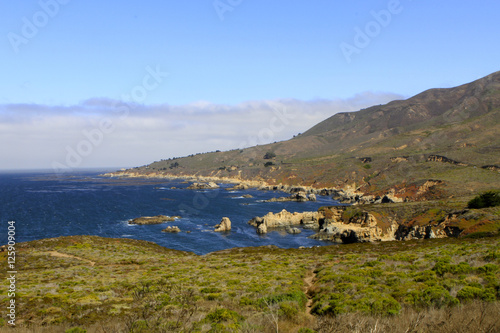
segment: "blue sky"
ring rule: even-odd
[[[10,162],[0,161],[0,168],[45,167],[64,159],[68,146],[75,146],[83,139],[82,130],[94,127],[115,101],[136,102],[144,107],[131,109],[130,118],[136,122],[128,127],[115,120],[116,128],[78,166],[127,166],[162,158],[214,149],[235,147],[246,138],[237,135],[244,116],[267,109],[268,115],[252,131],[264,128],[275,111],[270,107],[244,109],[249,105],[284,100],[300,103],[326,100],[337,106],[319,110],[308,105],[307,121],[295,120],[273,139],[284,139],[311,126],[346,107],[365,107],[372,103],[384,103],[395,98],[406,98],[432,87],[450,87],[469,82],[499,70],[500,46],[498,42],[500,2],[491,0],[477,2],[414,0],[369,1],[281,0],[123,1],[29,0],[23,1],[4,1],[0,5],[0,128],[1,152],[11,157]],[[181,116],[193,111],[194,107],[205,121],[224,119],[227,126],[219,129],[228,136],[212,144],[206,137],[181,146],[173,138],[159,134],[137,145],[137,158],[125,159],[116,149],[113,159],[108,152],[117,141],[128,139],[135,142],[141,131],[149,132],[148,124],[173,119],[182,123]],[[50,159],[41,155],[29,159],[20,155],[40,150],[42,144]],[[183,129],[188,139],[193,130],[186,119]],[[356,51],[346,55],[344,45],[351,45]],[[33,141],[21,136],[36,131]],[[148,118],[140,118],[140,109]]]

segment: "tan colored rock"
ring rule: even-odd
[[[173,233],[179,233],[181,231],[179,227],[177,226],[168,226],[168,227],[162,230],[162,232]]]
[[[215,226],[215,232],[226,232],[231,230],[231,222],[229,218],[224,216],[219,224]]]
[[[187,189],[201,190],[204,189],[218,189],[219,187],[215,182],[201,183],[194,182],[194,183],[187,187]]]
[[[287,233],[290,234],[300,234],[301,232],[302,231],[298,228],[292,227],[287,227],[286,230]]]
[[[258,225],[257,229],[257,233],[260,234],[266,234],[268,230],[267,231],[267,227],[266,224],[262,223],[263,224]]]
[[[307,212],[297,213],[299,212],[290,213],[284,209],[278,213],[273,213],[271,212],[262,217],[257,217],[249,221],[248,224],[252,225],[258,228],[258,233],[266,233],[268,228],[285,228],[290,226],[294,226],[301,225],[305,227],[311,227],[318,228],[320,219],[325,218],[321,212]]]
[[[297,202],[316,201],[316,196],[313,194],[309,194],[311,195],[307,196],[306,192],[297,192],[288,197],[271,198],[271,199],[264,201],[267,202],[285,202],[292,201]]]
[[[172,222],[181,217],[177,216],[172,217],[163,215],[158,215],[156,216],[151,216],[153,217],[148,216],[136,218],[135,219],[129,220],[128,224],[147,225],[155,224],[159,224],[167,222]]]
[[[343,220],[343,215],[344,207],[329,207],[323,211],[329,217],[321,225],[320,231],[316,234],[309,237],[314,239],[325,240],[341,243],[370,242],[377,241],[384,241],[395,240],[395,236],[398,226],[394,221],[390,221],[391,225],[385,231],[381,228],[375,216],[367,212],[363,212],[352,217],[347,220]]]

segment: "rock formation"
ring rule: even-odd
[[[220,223],[215,226],[215,232],[226,232],[231,230],[231,222],[229,218],[227,217],[223,217]]]
[[[393,223],[387,228],[384,229],[380,227],[378,222],[374,216],[367,212],[357,212],[353,217],[344,216],[345,207],[327,207],[324,212],[325,218],[320,221],[320,228],[319,232],[310,238],[331,241],[339,243],[349,243],[362,242],[383,241],[394,240],[394,234],[397,229],[397,224]]]
[[[268,228],[284,228],[292,226],[301,226],[305,228],[318,228],[319,224],[319,219],[323,218],[322,213],[318,212],[309,212],[297,213],[299,212],[290,213],[284,209],[280,212],[275,214],[271,212],[262,217],[255,217],[247,223],[256,227],[259,234],[267,233]]]
[[[201,183],[194,182],[194,183],[187,187],[187,189],[199,190],[208,189],[217,189],[220,187],[215,182]]]
[[[250,186],[248,184],[244,183],[240,183],[240,184],[235,185],[231,188],[226,189],[229,191],[243,190],[247,190]]]
[[[317,199],[314,193],[309,194],[309,197],[304,191],[300,191],[295,193],[288,197],[271,198],[271,199],[264,201],[267,202],[282,202],[293,201],[297,202],[316,201],[316,198]]]
[[[181,231],[179,227],[177,226],[168,226],[168,227],[162,230],[162,232],[173,233],[179,233]]]
[[[453,160],[444,156],[438,155],[429,155],[427,159],[428,162],[437,162],[448,163],[459,166],[468,166],[468,164],[461,162]]]
[[[150,217],[149,216],[141,217],[133,219],[128,222],[130,224],[142,225],[159,224],[167,222],[172,222],[181,217],[177,216],[173,216],[173,217],[162,215],[159,215]]]
[[[288,234],[300,234],[301,232],[302,231],[298,228],[294,227],[286,227],[286,229],[285,229]]]

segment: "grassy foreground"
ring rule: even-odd
[[[403,242],[365,243],[304,249],[281,249],[270,247],[232,249],[201,256],[167,249],[150,242],[125,239],[111,239],[92,236],[72,236],[17,244],[17,324],[15,332],[84,332],[80,328],[93,332],[388,332],[498,332],[500,327],[500,237],[420,240]],[[0,332],[12,332],[6,321],[7,286],[4,282],[0,295]],[[0,265],[6,268],[6,252],[0,252]],[[5,270],[1,271],[0,279],[6,281]]]

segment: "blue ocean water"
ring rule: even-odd
[[[315,211],[321,206],[338,204],[330,198],[318,196],[318,201],[301,203],[294,202],[266,203],[261,201],[274,197],[287,196],[282,192],[250,190],[240,191],[226,191],[233,185],[220,183],[222,189],[198,191],[184,189],[190,184],[179,180],[123,179],[100,177],[98,172],[77,172],[63,176],[50,173],[8,173],[0,174],[0,244],[7,243],[7,221],[15,221],[16,233],[16,242],[71,235],[92,235],[117,238],[130,238],[151,241],[165,247],[202,254],[235,247],[259,246],[272,244],[284,248],[295,248],[302,246],[326,245],[327,243],[306,238],[315,232],[311,230],[302,230],[302,234],[290,235],[281,231],[273,231],[263,236],[256,234],[255,228],[247,224],[251,218],[284,209],[291,211]],[[181,220],[158,225],[129,225],[128,220],[142,216],[160,215],[181,216]],[[219,223],[222,217],[229,217],[232,222],[232,231],[225,233],[215,233],[213,226]],[[178,225],[182,233],[174,234],[160,232],[168,225]],[[250,194],[254,198],[243,198],[243,194]]]

